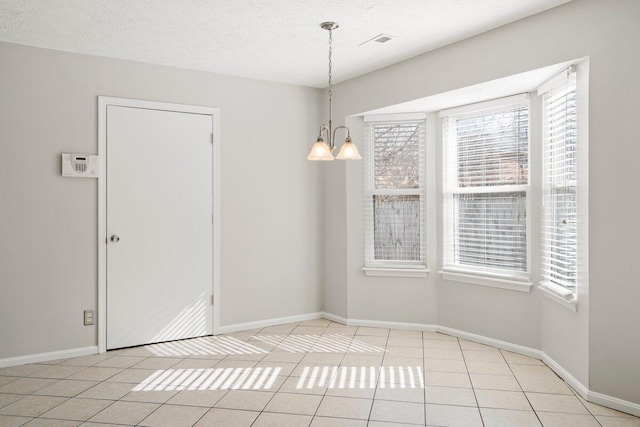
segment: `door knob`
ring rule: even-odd
[[[115,243],[119,242],[120,239],[119,236],[115,235],[112,235],[110,239],[111,241]]]

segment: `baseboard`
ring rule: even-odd
[[[298,322],[323,318],[323,312],[319,312],[305,314],[271,319],[269,319],[251,322],[234,324],[221,326],[217,329],[219,333],[230,333],[266,327],[295,322]]]
[[[590,402],[604,406],[623,412],[640,417],[640,404],[635,403],[613,397],[611,396],[588,390],[586,400]]]
[[[322,314],[324,318],[347,325],[398,329],[430,331],[435,331],[458,337],[466,340],[488,345],[537,359],[542,361],[587,401],[640,417],[640,404],[635,403],[599,393],[590,390],[554,360],[541,350],[519,345],[439,325],[382,321],[355,319],[350,319],[324,312]]]
[[[433,325],[413,323],[399,322],[379,321],[375,320],[353,319],[347,319],[347,325],[352,326],[374,327],[383,328],[402,329],[406,330],[425,331],[435,332],[437,327],[438,326]]]
[[[324,318],[331,321],[339,323],[345,325],[347,325],[348,322],[346,318],[333,314],[325,312],[322,312],[321,315]]]
[[[0,368],[26,364],[44,362],[94,354],[98,353],[98,346],[87,347],[65,350],[36,354],[0,359]]]

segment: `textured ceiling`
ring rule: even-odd
[[[389,65],[444,45],[449,44],[570,1],[565,0],[223,0],[1,0],[0,5],[0,40],[48,48],[267,80],[319,87],[327,86],[328,33],[318,26],[323,21],[337,21],[341,27],[334,32],[334,81],[339,82]],[[382,33],[393,35],[394,39],[384,44],[372,43],[362,46],[358,45]]]

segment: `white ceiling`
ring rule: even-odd
[[[315,87],[327,87],[328,33],[318,26],[323,21],[337,21],[341,27],[334,32],[334,82],[346,80],[562,4],[571,0],[217,0],[1,0],[0,5],[0,40],[61,50],[137,61]],[[362,46],[358,45],[382,33],[397,37],[384,44],[372,43]]]

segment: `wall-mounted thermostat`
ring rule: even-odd
[[[84,154],[62,154],[62,177],[75,177],[79,178],[83,177],[92,178],[99,178],[99,157],[94,155]]]

